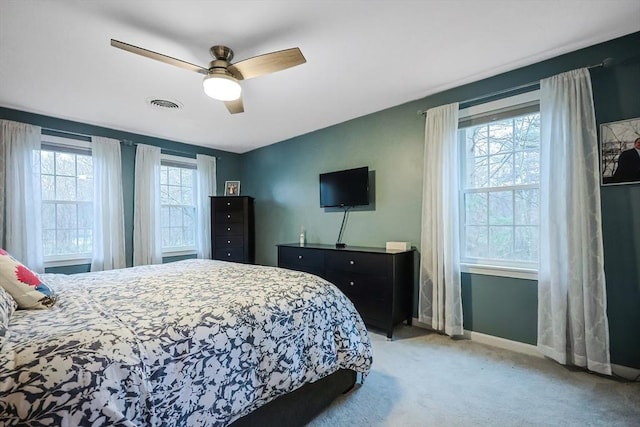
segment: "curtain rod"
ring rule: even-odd
[[[193,156],[194,159],[196,155],[200,153],[193,153],[179,150],[164,148],[160,147],[162,152],[165,154],[171,154],[185,156],[183,155]],[[121,143],[128,146],[136,146],[140,143],[135,142],[131,140],[124,139],[119,141],[121,142]],[[219,156],[210,156],[218,159],[222,158]]]
[[[459,102],[461,108],[465,108],[469,105],[462,107],[463,104],[474,104],[480,101],[488,101],[493,99],[502,95],[513,93],[513,95],[538,89],[540,84],[538,79],[538,81],[529,82],[518,86],[501,90],[484,95],[472,98]],[[606,58],[600,63],[585,67],[588,69],[605,68],[611,67],[614,63],[614,58]],[[417,116],[425,116],[428,110],[417,110]]]
[[[49,128],[42,128],[41,133],[46,135],[53,136],[57,136],[84,141],[90,142],[92,136],[78,133],[63,131],[58,130]],[[171,149],[164,148],[160,147],[162,152],[166,154],[172,154],[184,156],[193,156],[195,157],[197,153],[193,153],[179,150]],[[135,146],[139,144],[131,140],[126,139],[122,139],[114,138],[119,140],[121,144],[128,146]],[[217,160],[221,158],[220,156],[214,156]]]
[[[76,133],[47,128],[41,128],[41,133],[45,135],[54,136],[66,137],[66,138],[79,140],[86,141],[90,141],[92,136]]]

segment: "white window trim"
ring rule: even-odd
[[[197,166],[197,160],[194,158],[182,157],[173,155],[165,154],[161,154],[161,164],[163,160],[164,161],[165,161],[178,164],[183,164],[188,167],[190,166],[194,167]]]
[[[45,256],[43,264],[44,268],[55,267],[60,267],[80,265],[91,264],[92,260],[92,253],[82,253],[78,254]],[[87,141],[64,137],[45,134],[41,134],[41,145],[44,143],[52,146],[56,146],[63,150],[65,148],[72,148],[86,150],[91,154],[91,143]]]
[[[61,147],[62,148],[66,147],[75,148],[79,148],[91,151],[91,145],[89,141],[77,140],[75,139],[43,134],[41,136],[41,143],[49,144]]]
[[[529,268],[513,267],[493,265],[485,265],[465,262],[461,262],[460,267],[460,271],[464,273],[514,278],[520,279],[537,280],[538,278],[538,273],[537,268]]]
[[[195,249],[186,249],[181,247],[179,248],[166,248],[166,250],[162,254],[163,257],[173,257],[180,256],[193,255],[197,255],[197,250]]]
[[[472,106],[459,110],[459,120],[465,119],[473,116],[486,114],[494,111],[512,108],[520,104],[525,104],[531,102],[536,102],[540,100],[540,89],[497,100],[477,105]]]
[[[184,165],[185,167],[197,170],[197,159],[166,154],[161,154],[161,165],[164,160],[172,166]],[[197,254],[197,249],[195,245],[191,246],[162,248],[162,257],[171,257]],[[194,198],[197,193],[197,182],[194,181]],[[193,205],[172,205],[170,206],[185,207],[190,207]],[[195,207],[197,215],[197,203]]]
[[[79,265],[92,264],[92,254],[73,254],[72,257],[62,256],[54,256],[48,257],[44,264],[44,268],[55,267],[61,267]]]
[[[517,266],[515,265],[511,266],[509,261],[504,261],[499,264],[482,260],[470,258],[461,258],[460,263],[460,268],[461,272],[468,273],[521,279],[538,280],[538,263],[517,262]],[[485,115],[491,112],[508,109],[515,108],[519,105],[540,101],[540,90],[532,91],[493,101],[465,108],[459,111],[459,120],[479,115]],[[460,246],[464,245],[464,217],[460,214]],[[460,208],[464,209],[464,191],[460,191]],[[460,182],[463,182],[465,170],[464,166],[460,168]],[[502,190],[513,190],[513,186],[507,187],[498,187]],[[486,190],[497,190],[497,188],[483,188],[480,192],[486,192]],[[473,188],[465,192],[474,192]],[[518,186],[518,188],[528,187],[530,186]]]

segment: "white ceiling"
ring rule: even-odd
[[[307,0],[285,1],[62,1],[0,0],[0,106],[218,149],[241,153],[448,89],[640,30],[640,0],[533,0],[313,1]],[[206,67],[211,59],[208,50],[213,44],[225,44],[235,51],[235,61],[281,49],[299,46],[308,61],[304,65],[242,82],[245,113],[230,115],[222,103],[203,95],[201,75],[110,47],[112,38]],[[156,98],[172,100],[184,105],[180,111],[165,111],[149,106],[146,101]]]

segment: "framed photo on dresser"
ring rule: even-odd
[[[224,195],[227,196],[239,196],[240,194],[240,181],[225,181],[225,191]]]

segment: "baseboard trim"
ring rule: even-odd
[[[421,322],[416,318],[412,318],[412,326],[415,326],[423,329],[432,330],[432,328],[427,324]]]
[[[611,366],[613,374],[628,380],[634,381],[638,381],[640,378],[640,369],[633,368],[621,365],[613,364]]]
[[[500,348],[541,358],[547,358],[540,353],[535,345],[528,344],[489,335],[473,331],[464,330],[464,337],[472,341]],[[640,369],[633,368],[621,365],[611,364],[613,375],[629,380],[637,381],[640,376]],[[425,329],[432,330],[431,326],[421,322],[416,318],[412,318],[412,325]]]
[[[536,346],[485,334],[473,331],[464,330],[463,337],[472,341],[504,349],[535,356],[542,358],[545,358],[542,354],[538,352]],[[430,325],[420,322],[417,318],[412,318],[412,325],[425,329],[432,330]]]
[[[473,341],[476,342],[492,346],[508,350],[541,358],[545,357],[538,351],[536,346],[529,344],[506,339],[473,331],[464,330],[464,337]]]

